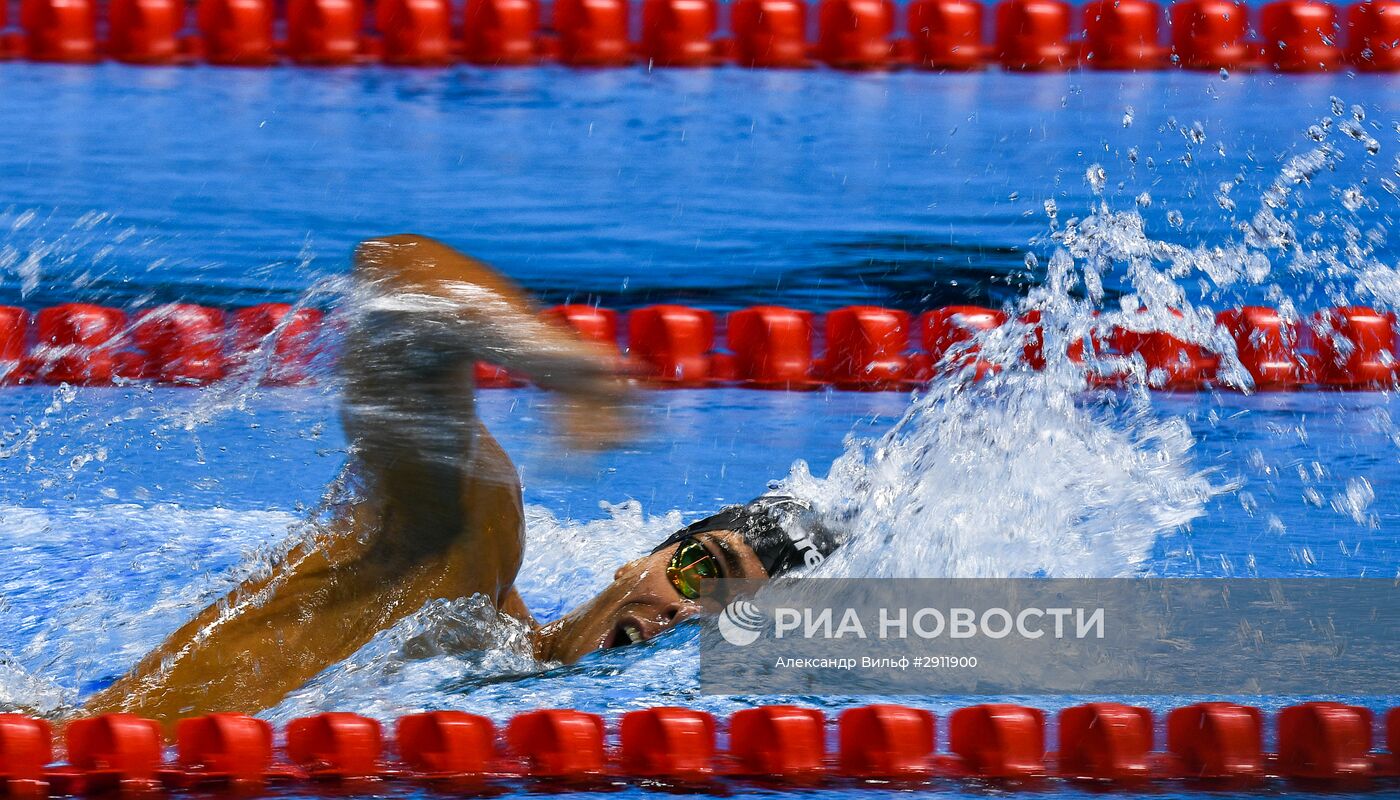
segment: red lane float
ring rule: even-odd
[[[538,36],[540,13],[538,0],[467,0],[463,31],[463,57],[470,63],[481,65],[506,66],[531,64],[538,60]]]
[[[1007,71],[1061,71],[1073,68],[1078,61],[1068,41],[1071,24],[1071,10],[1069,5],[1061,0],[1006,0],[996,6],[996,58]]]
[[[72,303],[46,308],[38,314],[36,324],[39,344],[31,356],[31,369],[38,379],[48,383],[65,383],[81,385],[98,385],[110,383],[116,375],[118,363],[116,347],[127,325],[126,315],[120,310],[90,304]]]
[[[306,308],[295,310],[289,304],[269,303],[238,310],[232,317],[234,364],[243,367],[251,363],[265,363],[267,371],[263,381],[271,385],[292,385],[306,382],[309,378],[309,368],[316,353],[316,340],[324,314],[318,310]]]
[[[604,724],[600,716],[569,709],[547,709],[518,715],[509,722],[506,735],[509,749],[513,754],[522,759],[525,773],[533,777],[560,780],[587,780],[603,774],[605,769]]]
[[[1124,355],[1140,354],[1147,370],[1147,382],[1150,387],[1172,390],[1200,390],[1215,379],[1219,358],[1198,345],[1184,341],[1162,331],[1137,332],[1119,328],[1112,332],[1111,341],[1118,352]],[[1172,311],[1174,316],[1181,317],[1180,312]]]
[[[642,368],[647,379],[663,385],[680,386],[703,386],[711,381],[711,353],[714,344],[715,320],[713,312],[677,305],[657,305],[633,310],[628,316],[628,353]]]
[[[127,713],[114,713],[70,722],[64,732],[68,763],[82,774],[82,784],[85,792],[99,792],[119,789],[139,791],[158,787],[158,772],[162,766],[163,742],[159,723]]]
[[[907,8],[907,31],[916,64],[930,69],[969,70],[982,68],[988,49],[982,44],[983,18],[983,4],[978,0],[915,0]]]
[[[361,54],[361,34],[363,19],[363,9],[359,0],[288,0],[286,14],[287,38],[286,46],[289,57],[297,64],[321,66],[353,64]]]
[[[1021,358],[1024,363],[1032,369],[1039,370],[1045,369],[1047,365],[1044,346],[1044,329],[1042,323],[1042,312],[1037,309],[1022,314],[1018,319],[1019,323],[1029,326],[1030,330],[1026,335]],[[1082,342],[1076,342],[1070,345],[1068,354],[1071,359],[1077,363],[1082,363],[1083,347]]]
[[[1159,41],[1162,11],[1158,4],[1149,0],[1097,0],[1083,7],[1083,16],[1085,56],[1090,67],[1099,70],[1144,70],[1161,68],[1167,53]]]
[[[618,342],[618,313],[613,310],[587,305],[574,304],[554,306],[541,313],[544,318],[570,327],[585,340],[592,341],[616,349]]]
[[[1278,715],[1278,767],[1283,776],[1307,780],[1333,780],[1361,777],[1371,773],[1372,715],[1367,708],[1332,702],[1311,702],[1283,709]]]
[[[108,27],[107,54],[118,61],[137,64],[171,64],[179,60],[182,54],[180,38],[185,25],[185,3],[181,0],[111,0],[108,9]]]
[[[314,779],[355,780],[375,777],[384,772],[381,763],[383,744],[380,724],[374,719],[347,712],[328,712],[316,716],[296,719],[290,722],[287,728],[286,751],[290,760],[307,771],[308,775]]]
[[[976,379],[980,379],[996,368],[991,363],[977,357],[978,348],[973,342],[979,333],[995,329],[1007,322],[1007,315],[1002,311],[973,306],[952,306],[924,313],[919,319],[919,328],[925,353],[916,357],[918,378],[925,380],[935,375],[961,371],[973,366]],[[955,351],[957,356],[950,362],[947,357]]]
[[[1400,708],[1392,708],[1387,713],[1385,719],[1385,736],[1388,755],[1390,774],[1400,774],[1400,764],[1397,764],[1397,756],[1400,756]]]
[[[1313,0],[1277,0],[1264,6],[1261,13],[1261,27],[1265,60],[1277,71],[1289,73],[1332,71],[1341,67],[1343,62],[1336,9],[1331,5]]]
[[[731,6],[731,30],[734,37],[734,51],[736,60],[741,67],[798,68],[808,65],[806,38],[807,8],[804,0],[735,0]]]
[[[716,757],[716,722],[713,716],[705,712],[683,708],[659,707],[625,713],[620,724],[620,765],[623,773],[634,776],[679,781],[703,781],[713,776]]]
[[[1005,780],[1033,778],[1046,775],[1045,714],[1038,709],[1008,704],[982,704],[954,711],[950,719],[950,750],[957,757],[959,768],[966,774],[980,778]]]
[[[781,780],[798,783],[814,780],[823,773],[826,752],[825,737],[825,716],[820,710],[786,705],[775,705],[737,711],[730,719],[730,755],[735,760],[734,771],[741,776]]]
[[[528,383],[504,368],[484,362],[477,362],[474,366],[473,382],[477,388],[490,389],[520,388]]]
[[[49,723],[17,714],[0,714],[0,793],[16,796],[24,794],[36,794],[46,781],[44,768],[53,760],[52,735]]]
[[[874,705],[845,710],[838,718],[839,760],[841,774],[862,779],[897,780],[915,780],[928,777],[933,771],[933,758],[936,742],[936,721],[934,715],[926,710],[894,705]]]
[[[24,31],[25,56],[31,61],[70,63],[90,63],[98,60],[97,32],[97,9],[94,0],[22,0],[20,7],[20,23]]]
[[[1179,768],[1183,777],[1208,780],[1258,779],[1264,775],[1263,734],[1263,716],[1259,709],[1225,702],[1208,702],[1171,710],[1167,720],[1167,749],[1170,754],[1180,760]]]
[[[202,384],[218,380],[223,377],[225,369],[223,342],[225,327],[224,313],[218,309],[186,304],[175,304],[145,311],[138,315],[133,330],[133,339],[145,355],[144,368],[140,376],[168,384]]]
[[[1365,72],[1391,72],[1400,71],[1400,3],[1395,0],[1368,0],[1352,5],[1348,11],[1346,59],[1349,63]]]
[[[496,758],[495,745],[496,731],[492,722],[484,717],[460,711],[436,711],[402,717],[396,722],[395,735],[399,759],[420,777],[461,779],[482,777],[493,765]]]
[[[230,66],[259,66],[271,64],[278,60],[274,49],[273,30],[275,14],[271,0],[198,0],[197,19],[204,59],[211,64]]]
[[[19,381],[23,377],[22,370],[25,357],[25,349],[29,323],[29,316],[26,310],[18,307],[0,306],[0,385]]]
[[[910,318],[908,312],[871,306],[852,306],[832,311],[826,318],[826,339],[827,343],[826,378],[838,388],[865,391],[875,391],[902,387],[909,379],[909,360],[904,354],[908,346]]]
[[[1226,0],[1183,0],[1171,6],[1171,24],[1173,52],[1180,66],[1190,69],[1212,70],[1237,68],[1252,59],[1247,41],[1248,9],[1243,3]]]
[[[714,37],[717,27],[718,12],[715,0],[644,0],[642,8],[642,30],[641,49],[643,58],[651,65],[659,67],[692,67],[709,65],[716,62]]]
[[[1309,381],[1309,375],[1297,351],[1301,332],[1298,323],[1281,319],[1277,311],[1271,308],[1251,306],[1217,313],[1216,323],[1226,329],[1235,340],[1239,360],[1252,377],[1256,389],[1265,390],[1292,389]]]
[[[1365,307],[1345,307],[1320,312],[1313,317],[1313,332],[1318,361],[1316,382],[1328,388],[1351,389],[1387,387],[1394,384],[1396,377],[1396,315],[1391,312],[1381,312]]]
[[[243,714],[216,713],[205,716],[180,720],[176,726],[177,762],[181,770],[191,776],[200,784],[261,784],[273,769],[273,730],[269,723]]]
[[[1153,724],[1151,712],[1147,709],[1115,703],[1093,703],[1065,709],[1058,716],[1059,740],[1058,766],[1061,777],[1116,781],[1138,781],[1150,776],[1149,758],[1153,742]]]
[[[758,306],[731,313],[727,321],[728,347],[734,355],[735,379],[745,386],[758,389],[810,389],[821,385],[813,376],[813,342],[814,330],[813,315],[809,312],[776,306]]]
[[[630,9],[626,0],[556,0],[553,6],[553,25],[558,37],[559,60],[569,66],[600,67],[626,65],[632,61],[632,50],[629,38]]]
[[[816,51],[819,58],[829,66],[851,70],[878,69],[888,67],[893,51],[892,40],[896,10],[892,0],[821,0],[818,9],[818,39]]]
[[[376,5],[376,26],[381,36],[382,56],[384,63],[397,66],[435,66],[449,64],[454,59],[452,36],[452,10],[450,0],[379,0]]]

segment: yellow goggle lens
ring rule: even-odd
[[[691,600],[699,597],[706,582],[720,577],[719,568],[710,552],[699,542],[692,539],[679,544],[667,567],[667,577],[681,596]]]

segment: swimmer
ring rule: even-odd
[[[728,509],[679,531],[650,552],[620,567],[604,592],[548,625],[537,625],[513,585],[521,563],[524,536],[521,488],[516,468],[475,415],[470,375],[478,359],[500,365],[559,395],[563,437],[578,448],[615,446],[627,431],[628,389],[614,358],[564,327],[541,319],[520,289],[484,265],[433,239],[404,235],[364,241],[354,255],[355,300],[341,368],[344,382],[342,417],[352,454],[341,482],[355,491],[331,489],[325,523],[262,574],[254,575],[185,624],[125,675],[89,700],[85,713],[128,711],[170,724],[179,718],[219,711],[255,713],[275,704],[328,666],[348,658],[375,635],[434,600],[484,595],[499,611],[529,624],[539,660],[571,663],[593,651],[643,642],[700,613],[705,583],[716,578],[763,578],[819,563],[837,544],[808,507],[793,498],[767,497]]]

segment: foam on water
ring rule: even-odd
[[[0,613],[0,640],[9,643],[0,654],[0,704],[53,713],[72,706],[91,687],[105,684],[122,672],[198,609],[218,599],[251,570],[266,562],[261,542],[282,536],[296,518],[285,512],[186,508],[165,504],[148,505],[117,504],[93,508],[44,509],[0,505],[0,528],[5,538],[5,590],[0,609],[24,608],[27,614]],[[59,561],[75,567],[65,581],[54,581],[53,566]]]

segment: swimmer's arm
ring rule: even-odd
[[[341,366],[346,382],[344,417],[356,453],[351,466],[363,497],[341,505],[320,531],[271,566],[265,575],[247,581],[178,630],[123,678],[88,701],[87,711],[127,710],[169,722],[182,716],[221,710],[254,712],[270,706],[328,666],[346,658],[376,634],[434,599],[485,593],[505,612],[529,620],[513,587],[523,548],[519,481],[512,464],[473,413],[470,374],[476,359],[489,360],[566,394],[574,423],[567,431],[576,444],[607,445],[618,435],[623,386],[608,358],[564,329],[540,321],[522,293],[494,271],[441,244],[421,237],[400,236],[366,242],[356,254],[356,276],[368,295],[351,331]]]
[[[171,725],[179,718],[221,711],[255,713],[272,706],[326,668],[349,657],[380,632],[436,599],[453,599],[479,593],[493,597],[499,610],[531,625],[530,615],[510,583],[520,563],[521,510],[519,481],[470,480],[461,502],[450,500],[467,514],[458,546],[436,547],[452,537],[416,535],[401,525],[414,517],[398,514],[361,490],[346,492],[339,483],[331,492],[329,517],[318,521],[304,538],[260,574],[251,577],[182,626],[115,683],[87,701],[85,713],[127,711]],[[481,430],[475,460],[485,463],[502,462],[506,456],[488,432]]]
[[[410,234],[368,240],[355,253],[355,275],[360,297],[341,369],[346,379],[345,424],[370,469],[390,468],[407,460],[446,464],[468,457],[475,428],[470,380],[475,361],[487,361],[527,377],[540,387],[557,392],[565,434],[575,447],[594,448],[614,445],[623,435],[622,412],[626,384],[618,377],[616,359],[567,328],[541,318],[522,290],[491,268],[436,240]]]
[[[514,581],[523,545],[518,527],[499,535],[468,519],[469,513],[494,519],[505,514],[479,502],[464,502],[464,485],[486,483],[519,487],[515,468],[505,456],[481,458],[481,427],[475,418],[471,379],[476,361],[486,361],[510,369],[557,393],[566,436],[575,447],[595,448],[614,444],[623,435],[626,385],[617,372],[616,359],[561,325],[542,319],[523,291],[493,269],[436,240],[409,234],[369,240],[358,246],[353,264],[357,292],[342,370],[345,382],[344,423],[369,493],[384,508],[385,524],[370,534],[382,549],[411,563],[452,550],[470,549],[487,588],[479,588],[499,603]]]

